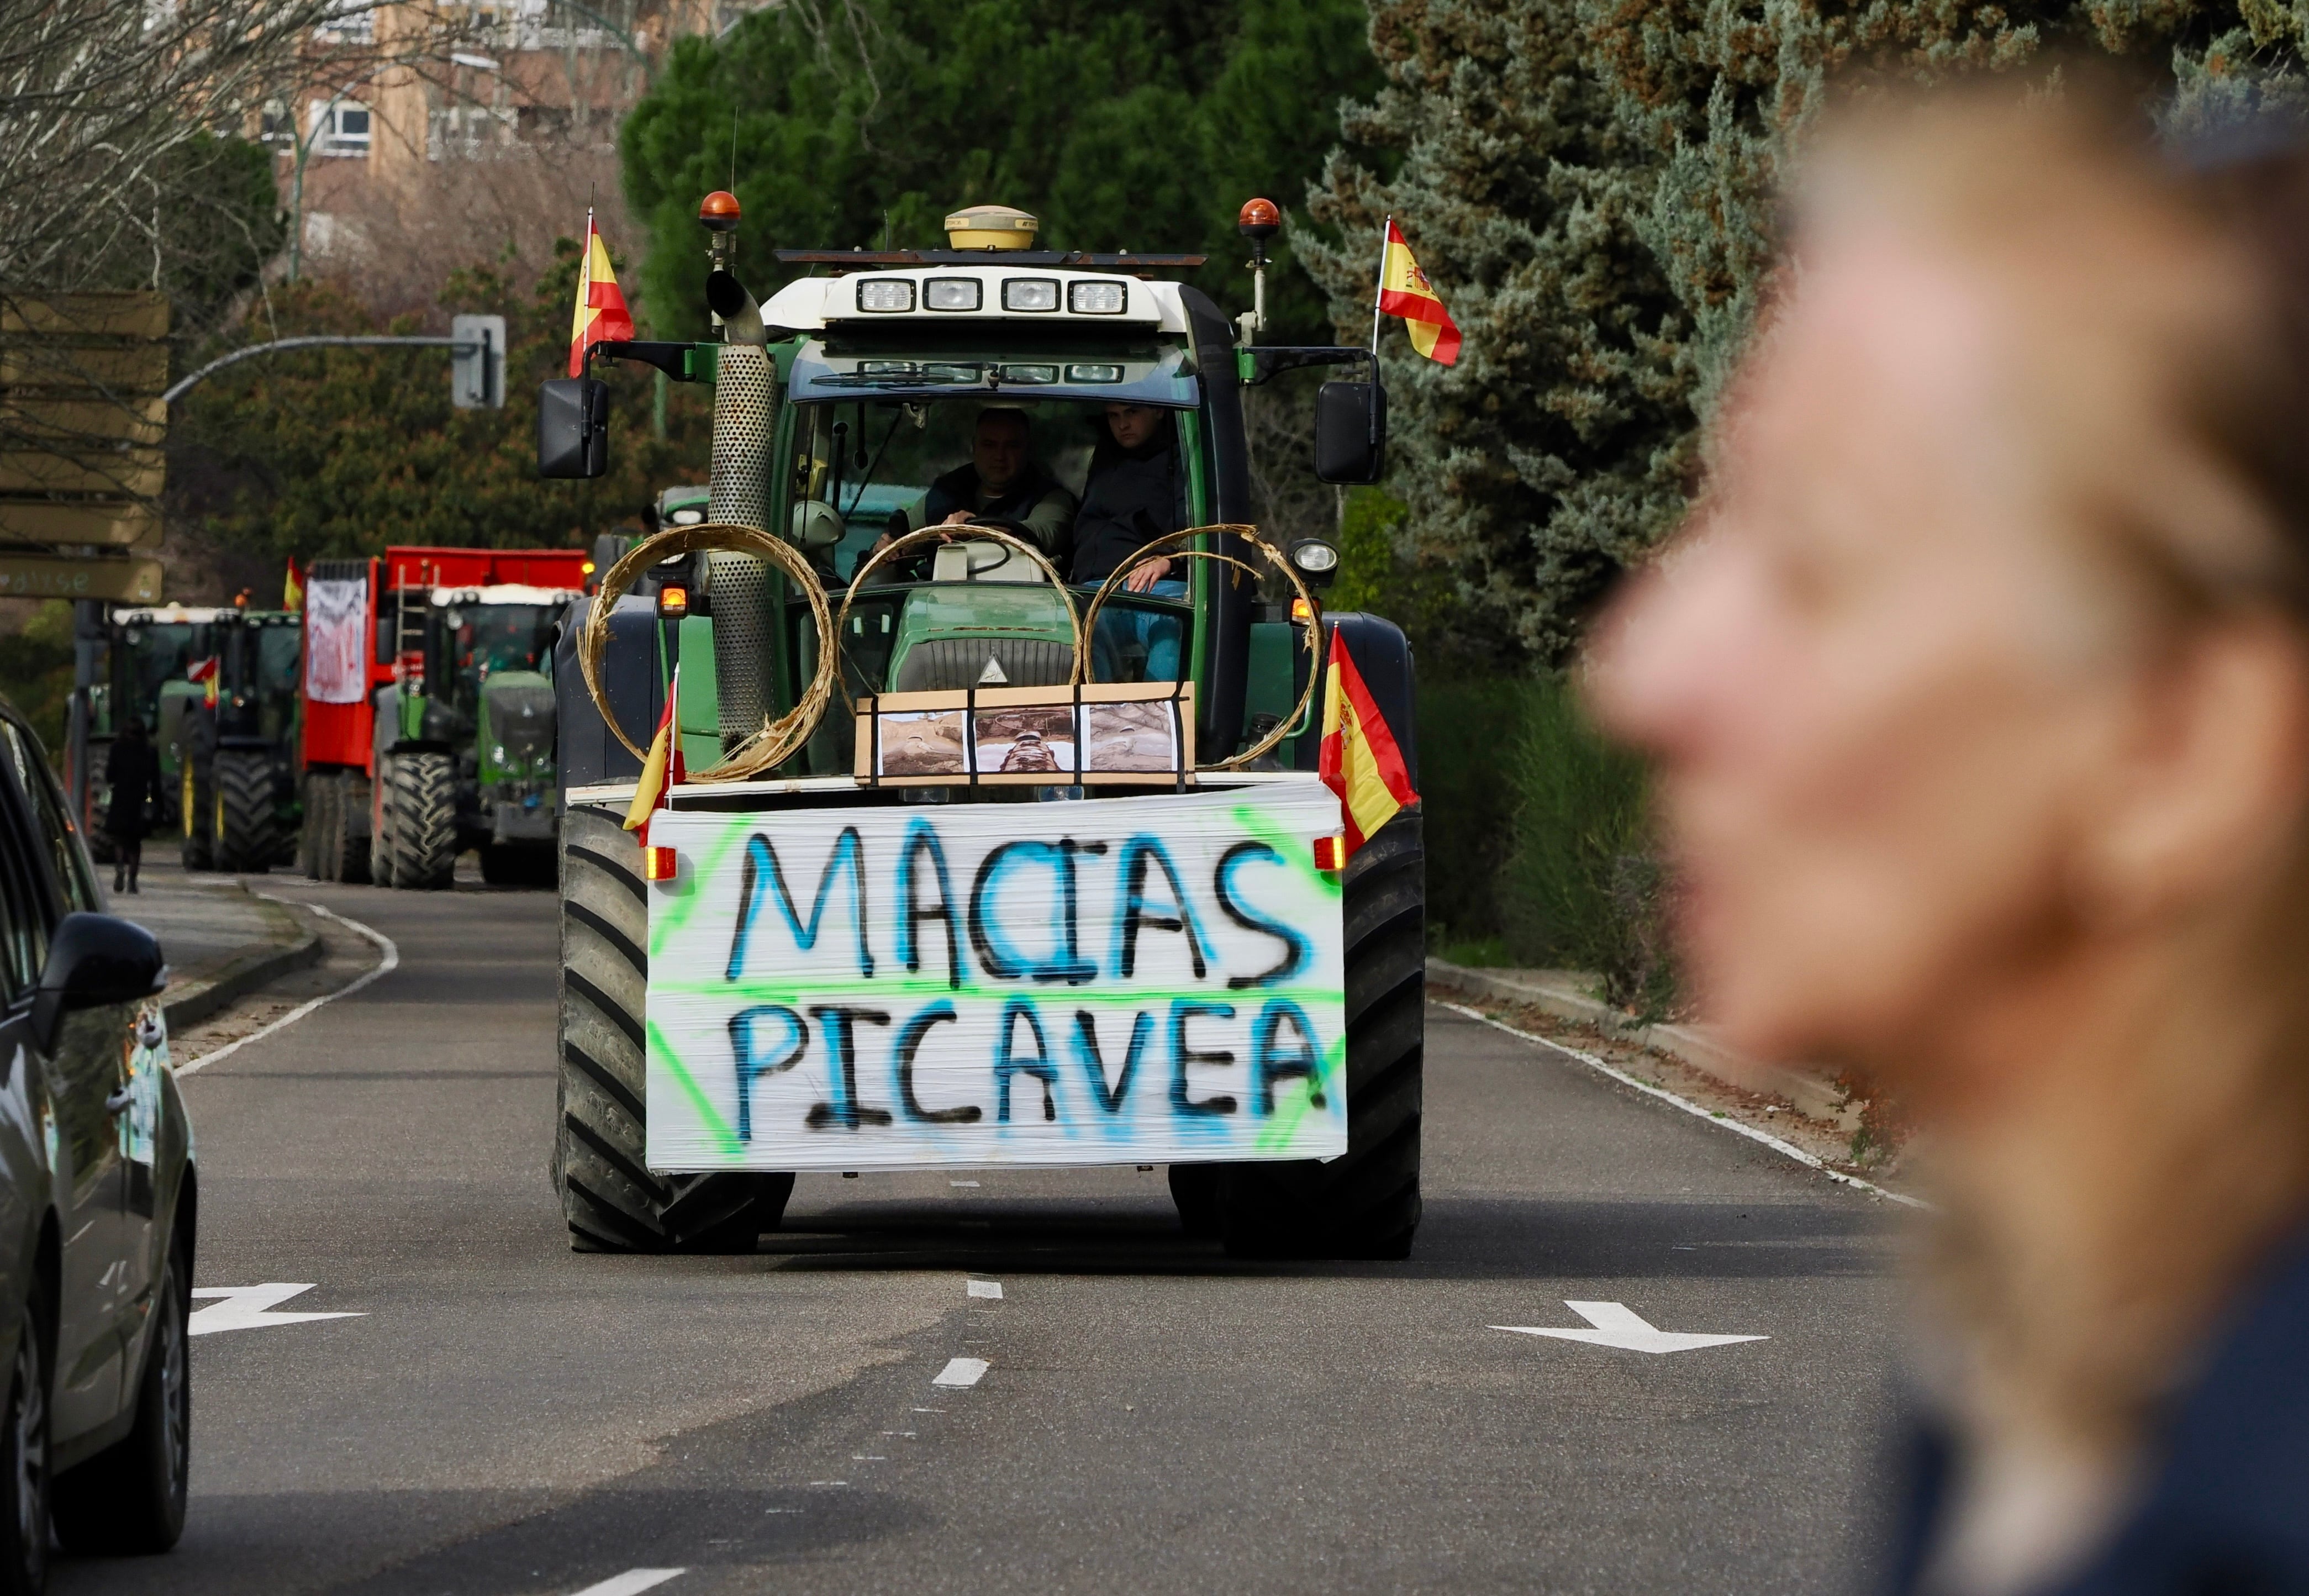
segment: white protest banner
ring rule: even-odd
[[[314,580],[307,585],[305,598],[306,690],[310,700],[326,703],[356,703],[363,700],[367,687],[367,663],[368,647],[366,581],[357,580]]]
[[[809,1170],[1331,1158],[1347,1146],[1341,880],[1314,867],[1313,843],[1340,829],[1337,799],[1312,777],[1236,789],[1083,802],[912,804],[732,814],[672,809],[653,818],[650,843],[676,850],[676,874],[652,885],[647,1007],[648,1165],[656,1171]]]

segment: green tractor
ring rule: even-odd
[[[1401,630],[1376,615],[1317,614],[1340,552],[1328,537],[1255,542],[1242,390],[1293,368],[1359,367],[1318,395],[1313,453],[1323,481],[1371,482],[1382,471],[1385,403],[1370,350],[1258,346],[1259,312],[1232,321],[1195,287],[1158,277],[1203,258],[1031,249],[1032,218],[985,207],[948,219],[952,249],[779,251],[802,274],[758,304],[731,271],[737,202],[722,193],[705,201],[718,343],[603,344],[598,352],[715,386],[708,532],[667,527],[643,577],[574,613],[558,654],[562,745],[560,1089],[551,1170],[575,1248],[622,1252],[748,1250],[779,1222],[797,1171],[1163,1165],[1184,1227],[1247,1256],[1404,1257],[1420,1220],[1424,851],[1416,797],[1361,828],[1319,776],[1321,682],[1344,654],[1360,672],[1358,735],[1399,751],[1399,792],[1416,776],[1412,659]],[[1169,460],[1165,502],[1103,585],[1069,569],[1065,532],[990,507],[934,547],[865,568],[884,533],[946,521],[952,483],[984,465],[992,412],[1046,479],[1080,499],[1121,447]],[[549,383],[540,399],[540,472],[552,478],[606,472],[608,394],[591,376]],[[691,778],[649,807],[626,742],[646,742],[668,701]],[[711,766],[764,745],[791,751],[746,780],[697,779]],[[1179,557],[1153,582],[1124,586],[1161,533]],[[1260,270],[1275,209],[1254,201],[1242,227]],[[792,551],[774,560],[745,545],[773,533]],[[1151,445],[1124,439],[1152,411]],[[1060,581],[1018,547],[1047,550]]]
[[[91,696],[89,808],[82,828],[99,862],[110,863],[111,844],[101,825],[110,797],[104,774],[109,746],[130,715],[140,719],[154,743],[161,765],[161,812],[155,817],[155,829],[175,832],[180,826],[178,794],[193,719],[205,696],[205,687],[187,675],[212,655],[215,621],[228,612],[212,608],[169,605],[113,610],[106,620],[104,676]]]
[[[573,591],[518,583],[477,586],[395,589],[390,614],[400,679],[377,691],[376,722],[379,834],[371,850],[373,880],[379,885],[421,890],[448,888],[460,853],[478,849],[485,881],[494,885],[546,885],[554,876],[557,828],[556,707],[550,663],[554,638]]]
[[[302,814],[297,777],[303,619],[298,612],[235,609],[219,611],[211,625],[211,665],[197,690],[163,699],[158,740],[166,761],[172,739],[180,738],[184,751],[177,780],[181,856],[186,869],[257,873],[295,859]]]

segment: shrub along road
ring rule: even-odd
[[[365,922],[398,942],[398,969],[187,1078],[203,1184],[199,1288],[276,1288],[214,1305],[254,1324],[195,1340],[193,1501],[184,1545],[165,1560],[65,1562],[59,1592],[635,1592],[1107,1588],[1789,1592],[1847,1588],[1874,1488],[1896,1217],[1883,1206],[1549,1052],[1440,1009],[1430,1010],[1425,1227],[1405,1264],[1247,1266],[1180,1236],[1159,1170],[802,1177],[785,1228],[748,1258],[626,1258],[572,1254],[544,1174],[554,1098],[554,899],[540,893],[412,894],[271,883]],[[1496,1329],[1625,1324],[1611,1303],[1663,1331],[1769,1338],[1660,1354]],[[264,1312],[358,1315],[265,1323]]]

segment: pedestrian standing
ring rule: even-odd
[[[1937,1596],[2309,1592],[2309,159],[2289,130],[2253,129],[2178,152],[2154,145],[2137,101],[2100,108],[2077,81],[2025,104],[1978,93],[1854,114],[1807,151],[1782,299],[1722,405],[1711,480],[1683,545],[1636,584],[1600,633],[1591,681],[1605,724],[1654,756],[1693,985],[1738,1047],[1859,1070],[1918,1127],[1911,1172],[1933,1197],[1901,1527],[1886,1554],[1894,1590]]]
[[[108,752],[105,769],[109,793],[103,829],[114,848],[116,867],[114,890],[137,894],[143,838],[150,832],[160,799],[160,768],[157,750],[148,738],[140,716],[128,715]]]

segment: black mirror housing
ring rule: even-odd
[[[548,380],[540,386],[538,455],[540,476],[549,479],[595,479],[608,472],[609,386],[599,378],[582,377]]]
[[[1336,484],[1370,484],[1380,481],[1385,466],[1386,405],[1384,388],[1375,382],[1333,381],[1323,384],[1318,393],[1315,421],[1315,473],[1320,481]]]
[[[65,1012],[141,1000],[157,994],[165,987],[168,973],[158,941],[144,928],[116,916],[85,912],[68,914],[56,927],[35,998],[33,1025],[37,1042],[45,1049],[52,1045],[56,1023]]]

